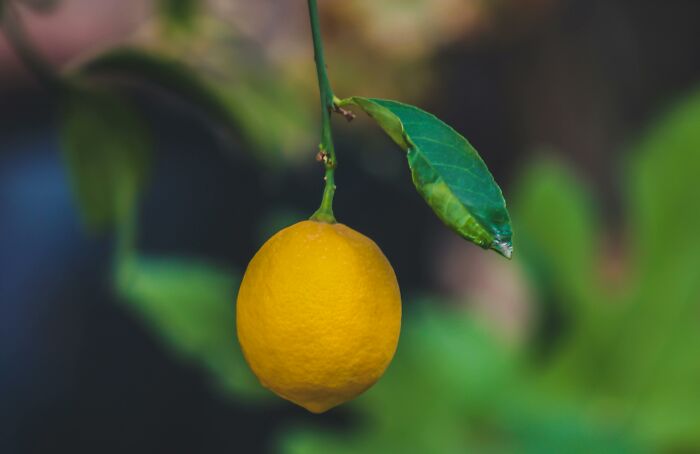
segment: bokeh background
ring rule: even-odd
[[[689,0],[320,0],[330,75],[338,96],[362,95],[398,99],[432,111],[471,140],[503,188],[513,220],[516,254],[512,262],[463,241],[442,225],[413,188],[403,154],[366,118],[334,120],[338,156],[336,216],[377,241],[395,268],[403,294],[404,322],[397,355],[382,381],[360,398],[318,417],[275,397],[259,386],[243,362],[235,337],[234,303],[237,286],[248,260],[273,231],[309,216],[321,201],[322,169],[314,160],[318,131],[318,97],[304,0],[1,0],[4,33],[0,35],[0,453],[158,452],[413,453],[700,452],[700,49],[700,2]],[[86,89],[79,96],[64,87],[67,82]]]

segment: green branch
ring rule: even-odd
[[[319,146],[319,159],[325,164],[325,186],[321,206],[313,215],[311,219],[322,222],[334,223],[335,219],[332,207],[335,190],[334,171],[337,165],[331,127],[331,114],[335,109],[333,92],[327,74],[326,70],[317,4],[316,0],[308,0],[308,4],[318,82],[320,95],[322,122],[321,142]]]

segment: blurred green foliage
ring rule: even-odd
[[[234,394],[240,397],[265,395],[245,363],[235,337],[235,307],[233,301],[239,282],[239,274],[207,263],[184,259],[141,257],[132,257],[119,264],[117,276],[117,288],[128,307],[144,320],[170,350],[186,362],[199,365],[210,374],[216,386],[226,395]]]
[[[191,31],[194,29],[198,11],[200,7],[200,0],[158,0],[157,6],[159,15],[167,32]]]
[[[311,128],[312,118],[297,92],[277,77],[269,77],[269,68],[240,68],[234,71],[208,71],[195,68],[185,62],[161,53],[133,48],[118,48],[100,55],[81,66],[75,75],[96,80],[120,78],[159,90],[201,113],[211,120],[231,138],[241,139],[254,151],[253,155],[266,165],[278,165],[285,162],[284,158],[306,145],[308,132]]]
[[[60,0],[19,0],[33,10],[37,12],[42,13],[52,12],[53,10],[58,4]],[[0,7],[3,2],[0,0]]]
[[[66,162],[83,215],[89,226],[102,229],[111,224],[118,223],[129,216],[146,179],[151,158],[152,146],[150,132],[139,114],[124,97],[105,90],[70,86],[63,91],[60,134]]]
[[[656,448],[700,448],[700,405],[697,387],[700,382],[700,340],[697,335],[700,294],[700,239],[691,233],[700,231],[700,211],[696,209],[698,192],[694,180],[700,169],[700,157],[697,153],[700,142],[700,93],[695,93],[650,130],[631,152],[625,179],[629,209],[626,239],[621,257],[607,257],[607,261],[622,260],[626,274],[613,283],[606,280],[601,269],[605,264],[601,234],[583,189],[571,183],[573,179],[557,168],[537,169],[538,175],[527,180],[520,192],[518,227],[520,240],[538,276],[539,284],[566,315],[566,331],[557,342],[557,349],[544,375],[547,385],[568,390],[581,399],[582,409],[624,424],[630,434]],[[558,228],[547,229],[547,221]]]
[[[419,312],[409,314],[402,330],[402,336],[397,354],[388,372],[377,385],[352,404],[361,418],[358,429],[344,434],[320,433],[312,428],[301,428],[290,431],[282,439],[281,450],[289,453],[354,452],[414,452],[418,453],[505,452],[541,453],[546,452],[632,452],[632,445],[605,426],[599,425],[579,413],[572,402],[551,395],[530,385],[523,358],[519,353],[502,345],[493,334],[481,327],[466,310],[445,309],[445,301],[419,301]]]

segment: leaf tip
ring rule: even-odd
[[[494,240],[492,244],[491,243],[491,248],[500,254],[507,259],[511,260],[513,252],[513,247],[511,242],[509,241],[498,240]]]

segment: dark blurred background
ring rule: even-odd
[[[700,3],[696,1],[554,0],[325,0],[320,2],[331,79],[339,96],[361,95],[398,99],[429,110],[464,134],[482,155],[503,190],[513,218],[516,258],[510,262],[465,242],[443,226],[413,188],[403,155],[367,118],[334,122],[339,161],[335,212],[340,221],[375,239],[394,266],[402,290],[405,318],[398,354],[383,380],[358,400],[318,417],[266,393],[249,373],[235,341],[234,292],[249,259],[272,232],[311,215],[320,201],[323,171],[314,160],[318,131],[317,96],[305,1],[248,1],[0,0],[3,22],[0,51],[0,453],[165,452],[700,452],[700,193],[695,182],[700,171]],[[128,185],[104,196],[123,151],[148,156],[135,196]],[[95,97],[76,103],[58,80],[84,84]],[[99,210],[112,196],[126,201],[127,209],[106,214]],[[92,159],[66,152],[77,143]]]

